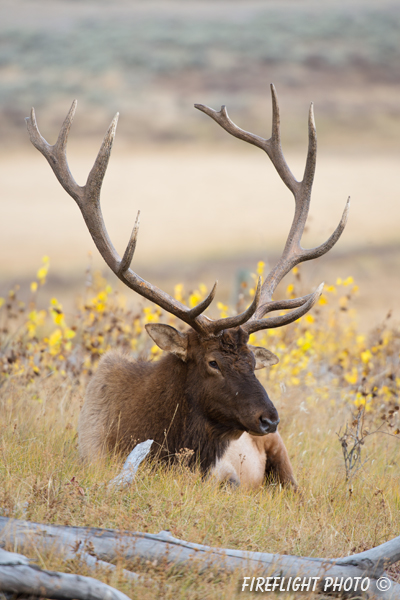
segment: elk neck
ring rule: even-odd
[[[144,377],[141,381],[146,391],[146,397],[152,398],[151,409],[147,414],[152,423],[153,437],[156,442],[154,452],[160,452],[160,458],[171,459],[177,453],[184,449],[192,450],[193,454],[189,460],[191,467],[199,463],[202,473],[207,472],[224,453],[230,440],[237,439],[243,433],[232,429],[231,424],[222,424],[210,419],[204,412],[204,389],[199,381],[195,382],[190,381],[188,365],[172,354],[167,354],[158,361],[147,365],[148,378]]]

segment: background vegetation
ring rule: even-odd
[[[363,137],[381,131],[393,145],[398,137],[399,103],[396,99],[400,86],[398,33],[400,25],[400,8],[397,2],[316,2],[312,1],[224,2],[119,2],[115,3],[86,1],[72,4],[63,0],[48,2],[44,0],[6,0],[2,4],[0,26],[0,119],[2,130],[21,131],[27,107],[34,104],[46,117],[45,126],[52,129],[73,97],[78,96],[85,108],[85,117],[79,133],[83,137],[98,130],[100,120],[119,109],[125,116],[124,134],[129,142],[162,142],[199,140],[215,142],[219,137],[215,128],[205,132],[191,117],[193,102],[198,102],[200,93],[216,106],[229,99],[229,105],[249,127],[264,126],[262,106],[266,85],[272,80],[284,94],[291,89],[291,96],[312,98],[318,105],[320,128],[327,129],[332,140],[361,145],[354,138],[354,130]],[[288,142],[297,143],[304,138],[298,125],[301,102],[290,113],[292,122],[285,134]],[[182,128],[181,123],[186,117],[189,122]]]

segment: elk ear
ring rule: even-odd
[[[146,324],[145,327],[147,332],[159,348],[163,350],[174,354],[184,362],[186,362],[187,354],[187,345],[188,343],[186,335],[181,333],[171,326],[163,324]]]
[[[255,370],[257,370],[265,367],[274,365],[278,363],[279,359],[277,356],[267,349],[262,347],[248,346],[254,355],[256,361]]]

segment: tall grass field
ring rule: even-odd
[[[280,414],[280,431],[289,452],[301,492],[270,485],[252,491],[221,486],[186,468],[184,458],[172,468],[149,463],[142,464],[132,485],[124,490],[110,490],[106,484],[121,470],[122,458],[114,455],[102,464],[84,465],[80,462],[77,445],[77,421],[87,385],[102,355],[112,347],[156,362],[162,354],[143,330],[146,323],[159,321],[181,327],[175,318],[148,304],[132,309],[123,295],[113,290],[99,273],[87,272],[87,282],[72,313],[64,313],[62,298],[52,298],[47,309],[38,308],[51,264],[46,256],[31,283],[28,302],[20,302],[18,285],[0,300],[0,515],[46,523],[109,528],[155,533],[168,529],[177,538],[212,546],[316,557],[340,557],[369,549],[400,534],[400,466],[399,369],[400,330],[389,315],[373,331],[357,331],[352,299],[361,293],[350,275],[326,285],[318,304],[311,312],[290,326],[253,335],[251,342],[266,346],[280,357],[280,363],[259,375]],[[92,572],[77,559],[66,563],[60,555],[42,552],[33,540],[28,554],[42,568],[95,576],[119,589],[132,598],[226,599],[246,595],[239,590],[240,576],[209,570],[205,572],[154,562],[128,564],[121,555],[116,573]],[[208,290],[200,282],[195,290],[179,283],[175,287],[176,298],[192,306],[204,297]],[[285,294],[297,297],[302,291],[301,272],[296,268]],[[343,455],[354,447],[354,435],[361,443],[360,461],[346,466]],[[121,568],[129,568],[143,575],[140,583],[125,582]],[[232,314],[238,307],[217,304],[220,316]],[[251,284],[243,289],[243,304],[248,304],[254,291]],[[264,264],[255,265],[254,279],[263,274]],[[392,567],[391,576],[398,578],[398,564]],[[19,550],[11,544],[7,550]]]

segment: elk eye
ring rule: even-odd
[[[209,366],[213,368],[214,369],[219,370],[219,368],[217,362],[213,360],[209,362]]]

